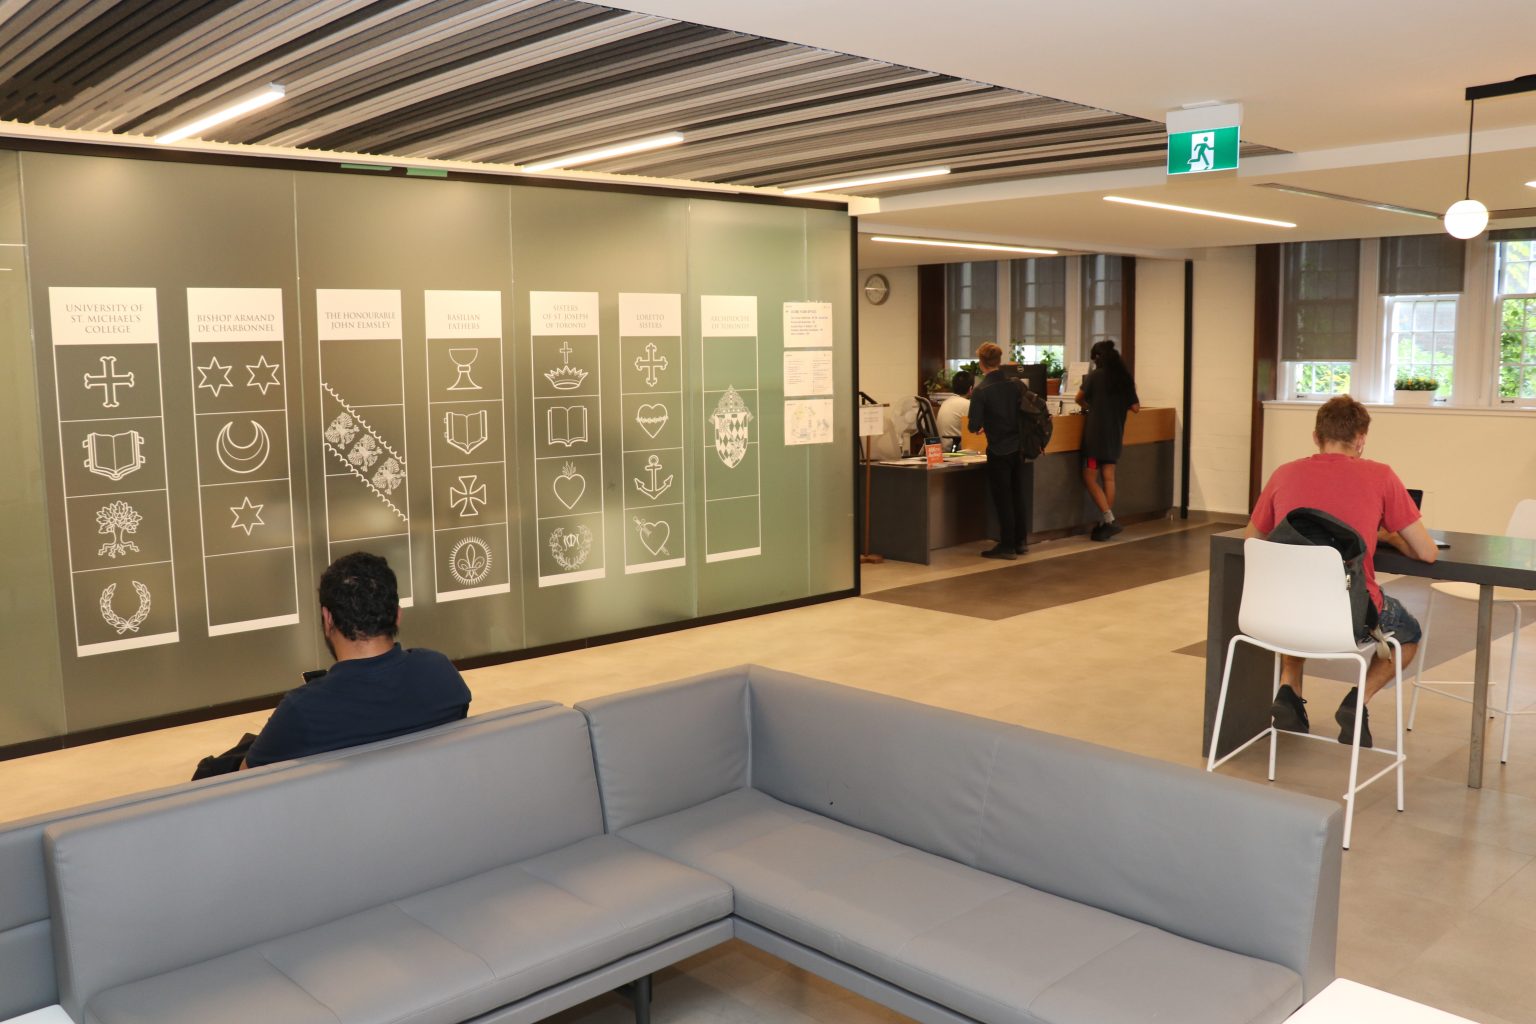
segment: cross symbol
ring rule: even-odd
[[[654,343],[647,343],[644,355],[636,359],[634,364],[636,369],[642,373],[648,386],[654,388],[658,380],[658,372],[667,368],[668,362],[665,356],[659,356]]]
[[[458,486],[450,488],[450,506],[457,510],[461,518],[477,516],[480,510],[487,500],[487,488],[485,484],[478,482],[478,475],[472,474],[458,477]]]
[[[134,388],[135,381],[134,372],[118,374],[115,368],[116,356],[100,356],[101,374],[84,373],[84,387],[89,388],[101,388],[103,392],[103,408],[118,408],[117,388],[122,387]]]
[[[569,365],[570,357],[574,350],[567,339],[558,350],[562,354],[565,365]]]

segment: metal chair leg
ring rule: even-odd
[[[1513,614],[1513,631],[1511,637],[1510,661],[1506,687],[1506,698],[1504,704],[1504,733],[1501,754],[1501,764],[1507,764],[1509,756],[1513,710],[1513,693],[1515,682],[1519,639],[1522,626],[1522,610],[1519,602],[1512,602],[1511,606]]]
[[[1430,632],[1432,621],[1435,591],[1431,587],[1429,594],[1419,647],[1417,654],[1413,683],[1414,689],[1407,725],[1407,730],[1412,731],[1418,705],[1423,668],[1427,661]]]
[[[631,1002],[636,1024],[650,1024],[650,1013],[652,997],[652,976],[647,974],[621,987],[617,990]]]
[[[1354,733],[1351,754],[1351,761],[1348,788],[1345,796],[1346,806],[1346,820],[1343,838],[1343,848],[1347,850],[1350,844],[1357,789],[1361,734],[1364,721],[1366,704],[1364,690],[1368,664],[1365,656],[1360,656],[1359,661],[1360,668],[1356,689],[1357,696]]]

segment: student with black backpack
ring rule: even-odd
[[[1255,505],[1245,536],[1280,540],[1283,526],[1286,542],[1297,543],[1296,532],[1317,533],[1331,520],[1356,534],[1363,547],[1362,573],[1370,603],[1375,607],[1378,631],[1392,634],[1401,645],[1402,666],[1406,669],[1415,655],[1422,632],[1419,624],[1397,599],[1382,593],[1375,579],[1373,562],[1378,540],[1391,544],[1406,555],[1431,564],[1437,559],[1437,546],[1424,527],[1419,510],[1390,466],[1362,458],[1371,417],[1365,407],[1346,394],[1326,401],[1318,410],[1313,438],[1319,453],[1276,468]],[[1310,732],[1302,691],[1303,658],[1282,657],[1280,692],[1271,710],[1274,723],[1280,730]],[[1366,702],[1394,677],[1393,660],[1377,655],[1368,668],[1363,696]],[[1352,744],[1357,708],[1356,689],[1352,687],[1335,713],[1340,743]],[[1361,746],[1372,747],[1368,713],[1362,708]],[[1337,544],[1327,537],[1309,536],[1301,542]],[[1302,515],[1321,511],[1328,516]]]
[[[999,543],[981,553],[983,557],[1013,560],[1027,549],[1028,497],[1026,492],[1024,418],[1021,408],[1020,383],[1007,376],[1001,368],[1002,348],[991,342],[979,346],[977,357],[985,376],[972,395],[968,418],[970,431],[985,434],[988,481],[999,525]]]

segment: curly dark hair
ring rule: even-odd
[[[399,607],[397,579],[384,557],[365,552],[355,552],[336,559],[321,575],[318,591],[320,605],[330,612],[336,629],[349,640],[356,641],[378,636],[394,637],[398,630],[397,622]]]

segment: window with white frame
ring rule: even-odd
[[[1496,399],[1501,402],[1512,402],[1518,399],[1536,399],[1536,239],[1522,239],[1496,242],[1496,303],[1497,355],[1495,391]]]
[[[1456,339],[1457,296],[1453,294],[1388,296],[1384,298],[1388,384],[1407,378],[1432,378],[1439,382],[1438,399],[1449,399],[1453,394]]]
[[[946,358],[951,363],[963,363],[975,358],[975,351],[982,343],[994,341],[997,335],[998,313],[997,261],[972,261],[950,264],[945,269],[946,335]]]
[[[1360,250],[1359,239],[1289,243],[1284,246],[1282,259],[1280,357],[1291,398],[1320,398],[1349,392],[1356,362]]]

